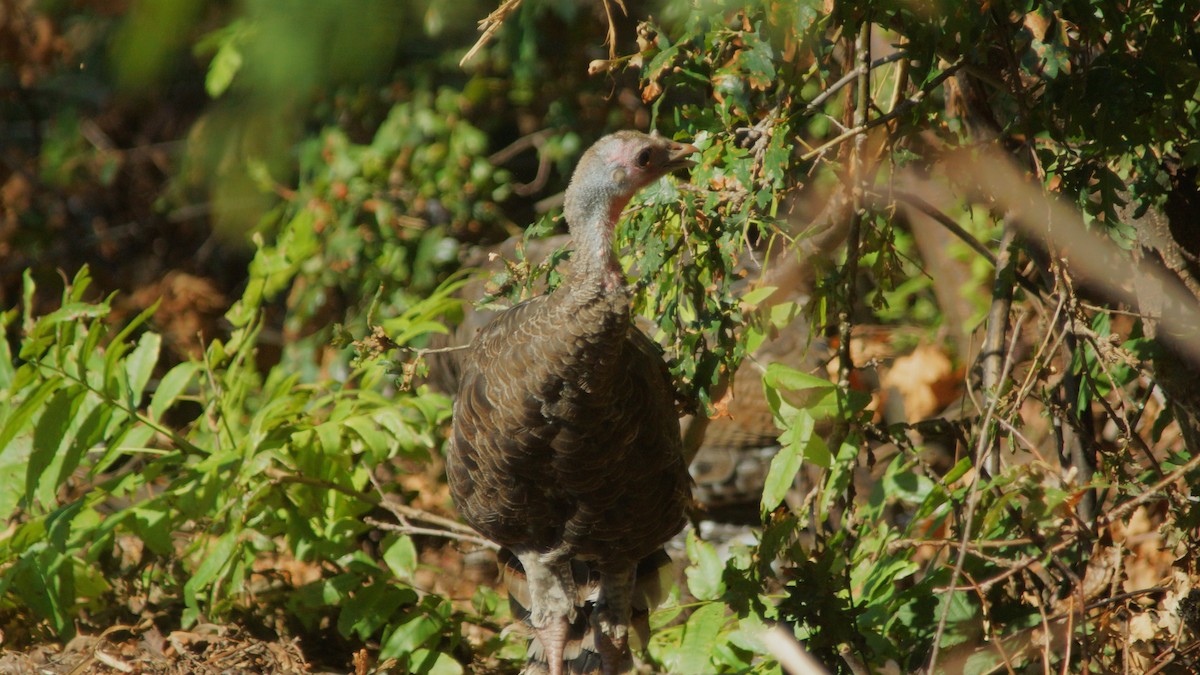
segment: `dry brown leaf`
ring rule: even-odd
[[[1152,641],[1157,635],[1157,612],[1151,610],[1134,615],[1130,620],[1128,628],[1129,634],[1129,639],[1133,641]]]
[[[928,345],[921,345],[910,354],[898,357],[882,378],[881,385],[884,390],[892,389],[900,395],[903,403],[906,421],[913,423],[930,417],[945,407],[956,397],[959,379],[948,356],[938,348]]]

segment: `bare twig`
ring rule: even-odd
[[[904,100],[891,111],[881,116],[854,126],[836,137],[802,155],[801,160],[808,160],[824,154],[831,148],[874,127],[887,123],[895,119],[920,103],[933,91],[937,89],[941,84],[963,65],[964,60],[960,58],[949,66],[941,73],[912,96]]]
[[[1159,662],[1151,669],[1146,671],[1145,675],[1156,675],[1164,670],[1180,656],[1186,656],[1200,649],[1200,640],[1197,640],[1184,647],[1172,647],[1167,654],[1159,656]]]
[[[1111,240],[1103,239],[1088,229],[1078,211],[1028,181],[1028,173],[1006,155],[977,148],[970,152],[950,152],[944,167],[945,174],[971,192],[1007,211],[1013,211],[1027,237],[1046,242],[1061,251],[1072,272],[1112,298],[1136,307],[1137,299],[1131,280],[1149,279],[1161,285],[1165,299],[1174,309],[1160,317],[1164,329],[1179,335],[1195,335],[1194,326],[1200,324],[1200,309],[1194,299],[1164,272],[1156,268],[1137,269]],[[1181,339],[1177,346],[1188,358],[1200,361],[1200,339]],[[927,181],[914,175],[913,186]]]
[[[1088,342],[1098,356],[1097,362],[1110,382],[1116,383],[1108,363],[1120,363],[1143,371],[1141,363],[1129,353],[1113,344],[1104,336],[1097,335],[1085,321],[1073,292],[1069,294],[1073,308],[1067,315],[1067,327],[1072,333]],[[1149,466],[1161,477],[1164,473],[1157,459],[1143,438],[1136,431],[1124,413],[1118,413],[1104,395],[1098,390],[1091,377],[1086,378],[1093,391],[1093,398],[1099,402],[1121,433],[1124,439],[1138,448],[1146,458]],[[1114,386],[1113,390],[1118,396],[1123,411],[1137,410],[1126,398],[1122,388]],[[1067,272],[1062,269],[1061,274],[1066,278]]]
[[[856,299],[859,255],[862,222],[864,218],[865,144],[866,139],[865,124],[869,110],[870,70],[867,66],[870,58],[870,23],[864,20],[857,37],[855,47],[858,67],[855,71],[858,78],[857,96],[854,117],[855,127],[860,129],[851,150],[849,183],[851,199],[851,215],[846,241],[846,259],[842,270],[843,280],[843,292],[837,316],[838,344],[837,348],[838,372],[838,386],[844,395],[849,393],[854,366],[851,351],[852,329],[852,314]],[[835,453],[849,435],[849,421],[843,417],[839,419],[831,434],[829,444]]]
[[[1065,368],[1062,374],[1061,385],[1055,393],[1055,398],[1062,397],[1058,405],[1051,404],[1050,408],[1054,415],[1054,426],[1059,442],[1060,463],[1065,471],[1074,471],[1077,483],[1084,484],[1090,482],[1095,471],[1096,461],[1094,446],[1094,432],[1090,410],[1080,405],[1080,393],[1084,375],[1073,368]],[[1075,291],[1069,275],[1064,266],[1056,261],[1050,261],[1049,266],[1055,276],[1058,292],[1066,298],[1067,310],[1059,317],[1062,322],[1064,358],[1067,363],[1072,363],[1080,352],[1080,342],[1077,335],[1072,329],[1075,299]],[[1085,491],[1078,503],[1077,513],[1085,523],[1090,523],[1095,513],[1096,492],[1090,489]]]
[[[494,550],[499,550],[499,546],[487,539],[475,534],[469,534],[448,530],[416,526],[404,521],[399,524],[388,523],[371,517],[366,517],[363,522],[379,529],[408,535],[424,535],[460,541],[473,544]]]
[[[963,519],[961,543],[949,586],[950,592],[956,591],[957,581],[962,575],[971,535],[975,511],[980,501],[980,486],[983,478],[979,469],[982,465],[985,454],[991,443],[991,420],[995,415],[999,397],[993,396],[990,402],[980,426],[980,435],[976,446],[974,464],[977,468],[968,496],[966,513]],[[943,604],[933,642],[932,654],[926,672],[935,673],[941,642],[947,623],[952,602],[948,601]],[[1007,358],[999,380],[1007,379],[1013,365],[1016,342],[1020,334],[1020,327],[1026,315],[1022,314],[1014,324]]]
[[[858,81],[854,120],[855,126],[863,130],[855,137],[850,156],[850,172],[852,213],[847,236],[845,265],[843,269],[844,279],[844,295],[841,300],[838,318],[838,386],[844,400],[849,401],[851,378],[854,366],[851,351],[853,312],[857,296],[857,281],[862,223],[865,217],[865,192],[868,173],[866,166],[866,123],[871,107],[870,70],[871,21],[863,20],[856,39],[855,56],[858,63]],[[847,410],[839,419],[829,439],[835,454],[850,434],[850,415]],[[848,664],[853,656],[848,648],[843,655]],[[850,499],[853,499],[853,481],[850,485]],[[848,578],[849,567],[845,571]]]
[[[489,155],[487,159],[488,163],[498,166],[509,161],[528,149],[540,149],[554,133],[552,129],[541,129],[541,130],[522,136],[503,148]]]
[[[604,7],[608,24],[608,31],[606,41],[609,46],[609,53],[611,61],[616,59],[616,46],[617,36],[615,20],[612,5],[614,2],[621,10],[623,14],[628,15],[628,11],[624,4],[624,0],[603,0]]]
[[[542,149],[546,142],[554,133],[552,129],[543,129],[536,132],[522,136],[504,148],[494,153],[487,158],[489,163],[498,166],[507,162],[523,152],[531,148],[537,151],[538,162],[535,177],[527,183],[513,183],[513,192],[521,196],[528,196],[534,194],[544,188],[549,178],[552,160]]]
[[[1004,230],[995,264],[996,268],[992,291],[992,301],[987,320],[986,335],[979,355],[982,371],[982,389],[988,408],[994,410],[1001,395],[1004,381],[1001,377],[1001,368],[1004,356],[1003,350],[1013,298],[1013,279],[1015,275],[1015,262],[1012,255],[1016,240],[1016,227],[1010,214],[1006,214],[1004,220]],[[984,469],[993,477],[1000,474],[1000,456],[998,438],[993,438],[992,446],[988,451],[983,464],[976,464],[976,469]]]
[[[462,534],[476,534],[474,529],[458,521],[435,514],[398,502],[393,499],[381,499],[379,506],[386,509],[401,519],[411,519],[437,525],[443,528]]]
[[[474,529],[456,520],[428,512],[387,498],[377,478],[372,474],[369,479],[380,495],[373,503],[390,511],[399,519],[412,519],[440,526],[447,529],[466,534],[476,534]]]
[[[423,357],[430,354],[448,353],[465,350],[470,348],[470,344],[438,348],[419,348],[404,346],[395,346],[398,350],[413,354],[418,357]]]
[[[365,493],[322,479],[318,479],[286,472],[277,468],[268,468],[266,474],[274,484],[299,484],[328,489],[373,505],[380,506],[381,499],[370,493]]]
[[[397,517],[401,525],[391,525],[377,521],[382,528],[412,534],[419,534],[466,541],[495,549],[496,545],[485,539],[469,526],[454,520],[388,499],[374,476],[369,477],[379,494],[362,492],[326,480],[288,473],[279,469],[268,469],[267,474],[274,483],[281,484],[289,483],[307,485],[331,490],[387,510]],[[409,523],[410,519],[438,526],[439,529],[416,526]]]
[[[1197,456],[1136,496],[1105,513],[1098,515],[1094,528],[1098,529],[1123,519],[1138,507],[1154,498],[1189,473],[1200,467],[1200,455]],[[1074,533],[1062,541],[1047,549],[1042,553],[1025,557],[1016,563],[1008,570],[980,583],[979,587],[986,591],[996,584],[1016,574],[1032,565],[1062,552],[1077,542],[1079,534]],[[947,592],[969,590],[973,587],[960,587],[949,586],[935,589],[936,592]]]
[[[945,538],[903,538],[888,542],[888,553],[892,554],[904,549],[927,545],[941,547],[962,544],[961,540]],[[1032,539],[1026,538],[1017,538],[1001,540],[986,540],[969,542],[969,547],[973,549],[1000,548],[1029,545],[1033,543]]]
[[[917,195],[910,192],[900,191],[891,191],[891,196],[912,206],[937,222],[973,249],[995,267],[997,263],[996,257],[977,239],[948,216],[928,202]]]
[[[522,0],[503,0],[500,6],[478,23],[482,34],[475,44],[459,62],[460,67],[464,66],[490,41],[506,19],[520,6]]]
[[[845,296],[838,316],[839,343],[838,348],[839,370],[839,386],[848,392],[853,364],[850,351],[852,327],[852,311],[857,291],[858,262],[862,223],[864,216],[864,159],[866,136],[866,122],[869,109],[870,83],[870,24],[864,20],[856,44],[856,55],[859,65],[855,72],[858,78],[857,99],[854,115],[855,128],[859,129],[852,148],[850,172],[852,207],[851,221],[847,239],[846,261],[844,270]]]
[[[901,45],[899,50],[895,53],[903,56],[894,74],[894,86],[892,94],[888,107],[889,112],[894,111],[903,100],[904,93],[907,89],[909,82],[909,74],[911,67],[911,59],[909,59],[907,51],[903,47],[906,45]]]
[[[1016,393],[1015,400],[1018,404],[1026,398],[1031,390],[1040,372],[1051,359],[1058,349],[1059,343],[1063,338],[1064,332],[1058,329],[1060,325],[1059,318],[1065,307],[1065,297],[1060,293],[1055,311],[1047,325],[1047,329],[1042,342],[1034,356],[1024,380]],[[1049,346],[1051,339],[1055,340],[1053,347]]]
[[[762,636],[762,640],[767,649],[790,675],[828,675],[828,672],[821,663],[811,656],[789,631],[781,625],[774,625],[765,631]]]
[[[810,101],[800,113],[804,114],[812,113],[835,93],[857,79],[864,71],[861,59],[856,67],[849,71]],[[887,64],[906,58],[908,54],[903,51],[896,51],[869,64],[868,70],[873,70]]]
[[[843,643],[839,648],[839,654],[851,671],[852,675],[871,675],[871,671],[867,666],[865,662],[854,653],[852,648],[848,643]]]

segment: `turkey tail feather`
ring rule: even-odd
[[[593,620],[595,605],[600,593],[600,572],[587,562],[575,560],[570,563],[577,591],[575,603],[578,611],[575,622],[570,625],[564,653],[564,675],[596,675],[602,672],[602,662],[597,640],[598,628]],[[648,643],[650,630],[648,614],[666,598],[672,578],[671,559],[665,550],[661,549],[639,561],[636,571],[632,600],[632,614],[630,624],[630,646],[635,651],[644,649]],[[529,628],[531,599],[525,572],[519,560],[505,548],[498,555],[498,562],[508,594],[511,614]],[[535,634],[529,644],[526,665],[522,675],[545,675],[549,670],[544,647]]]

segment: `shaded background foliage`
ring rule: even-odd
[[[126,624],[179,636],[211,620],[271,639],[300,637],[298,659],[347,671],[516,672],[521,640],[500,633],[508,611],[475,558],[487,547],[453,521],[439,466],[449,399],[420,382],[424,364],[412,354],[463,314],[460,267],[476,246],[561,231],[556,204],[578,154],[606,131],[633,126],[693,140],[702,153],[689,181],[659,183],[637,199],[620,234],[640,313],[652,322],[692,411],[728,414],[732,373],[748,355],[778,428],[778,448],[760,491],[761,528],[750,545],[687,536],[679,595],[656,618],[649,664],[670,673],[781,672],[763,631],[779,623],[833,671],[1056,672],[1195,667],[1195,474],[1200,405],[1196,392],[1196,135],[1200,45],[1195,2],[1010,0],[992,3],[783,1],[618,3],[535,0],[504,3],[504,23],[473,61],[460,65],[492,3],[379,0],[270,2],[0,0],[0,301],[7,329],[0,375],[0,631],[15,648]],[[558,275],[519,243],[509,264],[486,284],[488,302],[499,307]],[[782,333],[833,347],[824,369],[769,351]],[[923,408],[911,392],[933,354],[946,367]],[[1085,242],[1105,241],[1103,264],[1126,273],[1095,274]],[[1082,219],[1043,215],[1069,202]]]

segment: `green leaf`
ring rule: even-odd
[[[10,347],[7,338],[0,341],[0,392],[10,387],[14,379],[16,372]],[[0,327],[7,328],[12,321],[13,313],[0,314]]]
[[[155,390],[148,408],[150,418],[159,421],[162,416],[175,402],[181,393],[185,391],[191,384],[193,379],[200,369],[200,365],[196,362],[186,361],[175,366],[162,377]]]
[[[835,417],[842,412],[842,406],[852,411],[864,403],[855,398],[857,392],[850,392],[850,398],[845,405],[840,404],[838,386],[821,377],[810,375],[780,363],[774,363],[767,366],[767,372],[762,377],[763,391],[767,396],[767,403],[777,418],[788,424],[801,408],[808,411],[814,419],[827,419]]]
[[[764,286],[755,288],[743,295],[741,299],[742,303],[751,306],[756,306],[766,299],[779,289],[775,286]]]
[[[142,335],[137,346],[130,354],[125,364],[125,369],[129,384],[129,405],[134,409],[140,407],[142,395],[158,361],[162,339],[157,333],[147,332]]]
[[[764,514],[772,511],[780,505],[793,484],[794,480],[802,465],[802,443],[797,436],[811,435],[814,425],[811,415],[802,414],[797,417],[798,426],[792,426],[781,438],[782,446],[772,459],[764,484],[761,500],[761,509]]]
[[[61,378],[53,377],[41,383],[18,407],[15,412],[11,414],[5,419],[3,427],[0,427],[0,448],[6,448],[11,441],[17,434],[30,431],[28,425],[32,417],[52,394],[61,386]]]
[[[959,591],[939,594],[937,607],[933,616],[940,617],[944,605],[949,603],[948,619],[947,623],[948,629],[944,634],[941,643],[942,648],[951,647],[977,638],[979,605],[970,598],[968,593]]]
[[[836,394],[837,389],[836,384],[825,379],[795,369],[780,363],[773,363],[768,366],[763,378],[764,387],[770,397],[779,398],[779,392],[807,392],[806,396],[801,397],[793,403],[806,406],[818,404],[827,407],[829,399]],[[787,415],[781,415],[785,420]]]
[[[934,483],[928,478],[916,473],[899,461],[889,465],[888,470],[884,477],[883,486],[885,492],[890,498],[912,504],[922,504],[934,488]]]
[[[27,468],[32,448],[32,440],[30,434],[22,434],[0,447],[0,513],[7,514],[12,514],[26,494],[24,487],[26,483],[22,480]]]
[[[30,548],[13,569],[6,571],[5,581],[13,584],[11,588],[36,614],[50,621],[60,634],[73,635],[72,622],[74,618],[73,605],[75,600],[74,581],[70,558],[63,555],[58,548],[43,542]]]
[[[198,614],[200,595],[203,590],[209,587],[219,574],[230,562],[236,550],[238,543],[238,532],[228,532],[204,548],[201,561],[184,586],[184,599],[189,609],[194,610],[188,618],[199,618]]]
[[[702,540],[693,531],[688,534],[686,546],[689,558],[693,564],[684,571],[688,581],[688,588],[698,600],[714,600],[720,598],[726,590],[723,575],[725,566],[713,545]]]
[[[132,528],[151,551],[164,556],[170,555],[174,549],[172,538],[172,529],[176,524],[170,518],[165,506],[160,504],[155,508],[138,508],[132,509]]]
[[[406,579],[410,578],[416,570],[418,560],[416,550],[411,538],[406,535],[396,536],[389,535],[384,541],[383,550],[383,558],[393,573],[399,578]]]
[[[945,475],[942,479],[943,484],[949,486],[965,475],[972,467],[972,462],[970,457],[964,457],[957,462]]]
[[[108,439],[108,447],[104,454],[90,467],[89,474],[93,476],[99,475],[107,471],[111,464],[121,458],[134,453],[148,451],[147,444],[157,432],[152,426],[137,424],[125,426],[124,430]],[[104,406],[105,413],[114,413],[115,409]],[[161,453],[163,451],[151,451]]]
[[[714,602],[703,605],[690,615],[685,626],[679,657],[675,666],[679,675],[710,675],[713,671],[711,657],[719,634],[725,623],[726,608],[723,603]]]
[[[344,422],[345,426],[353,431],[365,445],[371,456],[376,461],[382,461],[386,459],[394,444],[394,439],[383,431],[372,416],[362,415],[347,418]]]
[[[827,515],[835,499],[844,493],[853,477],[860,440],[852,433],[838,450],[837,455],[832,463],[826,483],[826,489],[821,495],[818,505],[818,512],[823,518]]]
[[[239,46],[235,40],[230,39],[223,42],[216,52],[210,65],[205,81],[205,89],[211,98],[218,98],[227,90],[243,64],[243,58]]]
[[[416,601],[416,594],[410,589],[397,587],[384,582],[377,582],[358,590],[349,601],[344,603],[337,624],[339,632],[345,636],[357,635],[361,640],[369,638],[389,622],[398,608]]]
[[[340,420],[336,420],[317,425],[314,429],[317,435],[321,451],[327,454],[334,454],[342,451],[342,432],[343,426]]]
[[[764,485],[761,501],[762,512],[766,514],[778,507],[792,488],[796,476],[805,461],[827,468],[832,467],[832,457],[822,438],[815,434],[816,420],[808,410],[798,409],[791,421],[791,426],[780,435],[781,449],[772,459]]]
[[[437,613],[424,612],[420,607],[404,615],[412,618],[405,621],[388,636],[380,650],[380,661],[389,658],[401,658],[413,652],[440,634],[445,626],[445,619]]]
[[[464,671],[462,665],[449,654],[444,652],[425,649],[414,650],[408,659],[409,665],[408,671],[414,675],[463,675]]]
[[[49,475],[50,480],[45,482],[42,479],[52,465],[61,460],[60,448],[64,445],[64,440],[69,431],[70,424],[82,396],[79,392],[60,388],[45,406],[34,430],[32,452],[30,456],[26,474],[26,496],[44,505],[52,504],[58,486],[53,474]]]

